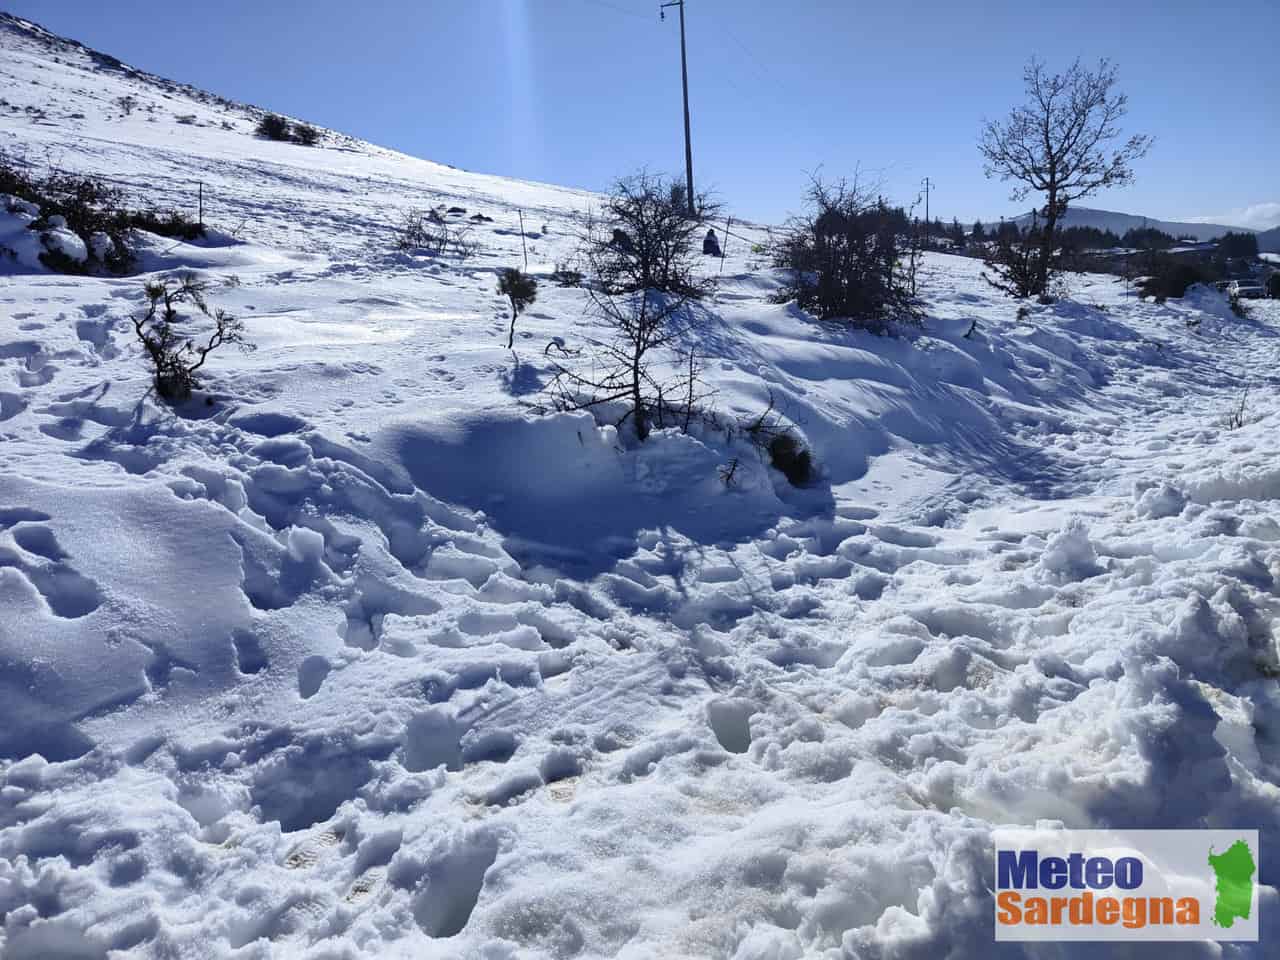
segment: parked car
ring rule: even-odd
[[[1260,299],[1265,298],[1266,294],[1262,286],[1254,282],[1236,280],[1231,282],[1228,288],[1228,295],[1235,299]]]

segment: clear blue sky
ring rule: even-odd
[[[742,216],[775,221],[793,207],[811,169],[839,175],[860,166],[897,202],[910,202],[925,175],[937,183],[931,213],[971,220],[1013,213],[1005,185],[984,180],[975,142],[983,116],[1000,116],[1021,97],[1021,68],[1032,53],[1060,67],[1076,56],[1115,58],[1132,105],[1127,127],[1158,139],[1133,188],[1102,195],[1086,205],[1167,218],[1222,215],[1258,204],[1280,202],[1280,0],[1101,0],[982,2],[687,0],[695,179],[713,188]],[[678,24],[674,9],[660,23],[655,0],[228,0],[201,3],[167,0],[0,0],[0,7],[150,71],[299,117],[410,153],[474,170],[593,188],[642,165],[676,174],[683,171]]]

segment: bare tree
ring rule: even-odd
[[[604,340],[589,339],[584,349],[572,353],[554,341],[548,348],[558,347],[559,358],[552,358],[556,374],[548,388],[556,408],[563,410],[591,410],[605,413],[611,406],[623,412],[615,421],[621,426],[630,419],[637,439],[645,441],[653,428],[678,427],[686,431],[699,405],[707,396],[700,386],[701,368],[693,349],[681,350],[680,343],[687,339],[689,298],[652,289],[613,294],[593,287],[588,289],[592,312],[610,328],[610,336]],[[655,356],[668,353],[666,370],[655,369]]]
[[[1104,57],[1091,72],[1077,60],[1062,74],[1048,74],[1042,62],[1033,58],[1023,70],[1027,102],[1013,109],[1004,120],[985,122],[979,142],[986,176],[1017,181],[1010,198],[1018,202],[1034,191],[1044,195],[1040,229],[1041,248],[1028,293],[1042,296],[1048,287],[1058,224],[1070,203],[1107,188],[1128,184],[1134,179],[1131,163],[1147,154],[1153,140],[1147,135],[1134,135],[1118,146],[1113,145],[1120,135],[1119,121],[1127,114],[1127,96],[1115,90],[1116,66]]]
[[[593,259],[599,281],[612,293],[632,293],[643,290],[659,291],[697,299],[707,292],[709,283],[695,279],[696,244],[701,238],[703,222],[716,218],[720,207],[707,195],[699,194],[695,201],[701,220],[690,216],[685,201],[682,186],[662,177],[642,172],[617,180],[605,202],[602,215],[588,219],[584,243]]]

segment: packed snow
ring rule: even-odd
[[[600,334],[583,292],[548,279],[572,254],[590,193],[457,171],[327,132],[316,148],[255,139],[256,111],[139,73],[14,20],[0,20],[0,150],[120,179],[136,202],[193,210],[202,181],[209,240],[144,239],[141,277],[63,276],[44,269],[31,242],[87,253],[25,229],[37,213],[14,207],[0,223],[0,245],[16,248],[0,276],[0,957],[724,958],[1097,957],[1097,944],[993,944],[991,828],[1051,821],[1074,827],[1247,827],[1261,830],[1262,944],[1167,944],[1164,957],[1264,957],[1276,922],[1275,853],[1280,847],[1280,401],[1280,303],[1259,300],[1246,321],[1210,290],[1162,304],[1138,300],[1112,276],[1072,276],[1067,298],[1023,310],[984,284],[977,261],[935,254],[925,259],[923,328],[887,338],[820,323],[773,299],[780,282],[757,252],[765,228],[736,225],[694,329],[723,416],[755,417],[770,401],[813,449],[821,478],[797,490],[753,450],[710,432],[660,431],[644,444],[584,413],[546,414],[547,344]],[[177,409],[156,400],[130,320],[144,308],[143,280],[181,271],[208,281],[210,302],[244,318],[257,352],[212,354],[206,388]],[[393,225],[408,207],[458,207],[480,250],[468,259],[396,252]],[[522,263],[521,213],[539,293],[507,351],[508,304],[495,291],[497,270]]]

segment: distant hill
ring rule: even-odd
[[[1260,252],[1280,253],[1280,227],[1276,227],[1269,230],[1258,233],[1257,238]]]
[[[1193,236],[1198,240],[1211,240],[1229,231],[1240,232],[1257,232],[1247,228],[1218,224],[1166,221],[1158,219],[1083,207],[1069,207],[1062,222],[1064,226],[1094,227],[1100,230],[1110,230],[1121,237],[1127,230],[1148,227],[1157,229],[1174,236]],[[1028,213],[1014,219],[1021,226],[1025,226],[1032,216]],[[1262,242],[1261,237],[1276,234],[1275,229],[1260,236],[1260,248]]]

